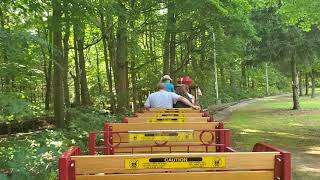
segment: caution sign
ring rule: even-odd
[[[185,117],[185,114],[179,113],[160,113],[156,114],[156,117]]]
[[[177,169],[204,168],[225,168],[226,166],[226,161],[225,157],[166,157],[162,158],[139,158],[125,159],[125,169],[135,170],[144,169]]]
[[[132,142],[136,142],[155,141],[169,141],[173,142],[184,141],[192,141],[193,139],[193,130],[151,130],[147,131],[130,131],[128,132],[129,136],[129,141]]]
[[[156,118],[152,118],[148,119],[147,123],[148,122],[153,123],[157,122],[156,123],[162,122],[165,123],[179,123],[177,122],[181,123],[186,122],[186,117],[158,117]]]

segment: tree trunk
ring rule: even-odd
[[[220,72],[220,76],[221,88],[224,89],[226,85],[226,83],[224,69],[223,65],[222,64],[219,66]]]
[[[91,104],[90,102],[90,98],[88,88],[86,73],[86,69],[84,53],[84,44],[85,30],[84,26],[83,26],[80,31],[80,36],[77,42],[78,46],[79,60],[80,74],[81,98],[81,104],[85,106],[87,106]]]
[[[50,28],[48,34],[49,38],[49,42],[50,46],[48,46],[49,57],[48,61],[48,65],[49,66],[45,67],[45,75],[46,83],[45,100],[45,109],[47,112],[50,108],[51,97],[52,83],[52,67],[53,63],[52,59],[53,54],[51,45],[52,43],[52,28],[50,24]]]
[[[172,79],[175,79],[174,74],[176,67],[176,26],[175,9],[175,5],[174,1],[169,0],[171,1],[168,3],[171,3],[170,7],[172,10],[170,11],[172,11],[169,16],[170,20],[169,23],[170,21],[170,53],[169,57],[170,59],[170,74]]]
[[[76,23],[74,23],[74,41],[73,39],[74,45],[74,57],[75,71],[75,75],[73,76],[74,82],[74,89],[75,97],[74,102],[75,106],[79,106],[81,102],[80,84],[80,73],[78,59],[78,47],[77,43],[78,35],[77,36],[78,31],[77,28],[78,28]]]
[[[128,110],[129,102],[128,78],[128,74],[127,47],[127,33],[126,18],[123,14],[119,14],[118,16],[118,20],[117,41],[117,59],[116,64],[117,62],[117,68],[115,69],[117,72],[118,80],[116,86],[118,86],[117,98],[118,102],[118,107],[117,107],[119,112],[122,113],[126,112]],[[119,2],[123,10],[125,10],[125,9],[124,5]]]
[[[305,95],[309,95],[309,75],[307,72],[305,75]]]
[[[315,74],[316,74],[314,69],[312,69],[311,76],[312,87],[311,98],[315,98],[315,93],[316,83],[316,79]]]
[[[69,52],[69,46],[70,28],[70,18],[69,11],[66,9],[64,13],[65,17],[65,32],[63,40],[64,51],[63,56],[64,57],[63,64],[63,76],[64,94],[64,99],[66,108],[68,108],[70,107],[69,86],[68,80],[69,64],[68,60]],[[67,3],[63,6],[67,7],[68,5]]]
[[[100,14],[101,26],[100,28],[102,35],[103,49],[105,66],[106,70],[106,76],[108,83],[109,97],[110,99],[109,103],[111,108],[111,113],[112,115],[115,111],[115,101],[114,97],[112,80],[111,65],[111,61],[114,57],[114,54],[111,54],[111,51],[114,52],[111,50],[110,53],[110,64],[108,59],[107,40],[107,33],[105,23],[105,19],[102,12],[101,14]],[[109,47],[111,46],[110,44]]]
[[[245,62],[241,62],[241,85],[242,89],[245,89],[247,86],[247,78],[246,67]]]
[[[297,110],[300,109],[299,99],[298,90],[298,81],[296,62],[295,57],[292,57],[291,62],[291,66],[292,80],[292,84],[293,100],[293,110]]]
[[[110,77],[111,79],[111,85],[112,87],[112,72],[113,74],[113,80],[115,85],[116,93],[119,92],[118,86],[116,86],[116,85],[118,81],[116,67],[117,69],[116,58],[116,45],[114,33],[113,19],[112,15],[108,15],[110,16],[107,16],[107,27],[108,33],[107,37],[109,56],[110,62],[109,79]],[[117,107],[117,98],[116,100],[117,95],[112,91],[111,97],[111,101],[115,101],[113,103],[114,106],[113,107],[114,109],[112,110],[114,113]],[[108,81],[109,83],[110,79]]]
[[[56,123],[57,128],[61,128],[65,127],[64,99],[63,92],[63,71],[61,68],[63,65],[63,51],[62,44],[61,23],[61,0],[52,0],[53,12],[52,20],[53,38],[53,52],[54,70],[54,75],[53,79],[54,87],[54,112]]]
[[[170,61],[169,59],[170,55],[170,50],[169,52],[170,48],[169,49],[170,45],[170,34],[168,28],[165,33],[163,49],[163,74],[165,75],[170,73],[170,63],[169,65]]]
[[[230,83],[231,89],[234,95],[237,95],[237,88],[235,75],[234,68],[234,67],[231,63],[230,65]]]
[[[99,52],[97,46],[98,45],[95,45],[96,55],[96,60],[97,76],[97,80],[98,88],[99,96],[101,97],[103,93],[102,90],[102,86],[100,74],[100,67]],[[105,105],[104,101],[102,101],[102,105],[103,109],[105,109]]]
[[[3,56],[4,64],[7,65],[8,61],[7,49],[6,48],[8,45],[8,40],[6,39],[4,39],[3,49],[1,49]],[[6,31],[5,26],[5,16],[3,11],[0,6],[0,30]],[[6,74],[4,77],[4,88],[7,92],[9,89],[10,79],[8,75]]]
[[[303,89],[302,86],[303,88],[302,79],[302,74],[301,70],[298,74],[299,89],[299,96],[303,96]]]
[[[168,11],[167,16],[167,23],[164,40],[163,51],[163,74],[170,74],[171,69],[173,69],[170,66],[171,62],[170,61],[171,58],[175,58],[170,55],[173,52],[170,52],[173,47],[173,45],[171,45],[171,42],[174,43],[176,42],[172,42],[172,32],[175,18],[174,15],[174,3],[172,0],[168,0],[167,3],[167,7]],[[174,38],[175,40],[175,35]]]

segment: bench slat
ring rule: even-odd
[[[195,110],[191,108],[171,108],[167,109],[163,108],[151,108],[143,112],[146,113],[158,112],[171,111],[178,111],[190,113],[200,113],[200,110]]]
[[[135,114],[139,117],[156,117],[157,115],[164,114],[175,114],[187,117],[203,117],[203,113],[137,113]],[[167,116],[163,116],[161,117],[165,117]],[[171,117],[173,116],[168,116]],[[177,117],[179,117],[178,115]]]
[[[128,117],[127,120],[128,118],[128,123],[145,123],[149,122],[152,118],[148,117]],[[185,122],[206,122],[208,121],[209,117],[186,117],[185,120]],[[173,123],[175,122],[171,122],[169,123]],[[161,122],[160,120],[159,122]]]
[[[156,180],[177,180],[181,179],[186,180],[195,180],[193,179],[210,180],[218,179],[225,180],[273,180],[274,176],[274,172],[272,171],[231,171],[229,172],[201,172],[173,173],[161,173],[139,174],[128,174],[106,175],[92,175],[94,176],[86,175],[81,175],[76,177],[77,180],[113,180],[151,180],[149,179]]]
[[[125,169],[125,160],[136,158],[164,158],[177,157],[181,158],[188,157],[212,157],[221,158],[221,157],[225,159],[225,168],[217,168],[215,169],[232,170],[270,170],[274,169],[274,159],[276,154],[280,154],[277,152],[241,152],[237,153],[186,153],[164,154],[149,154],[115,155],[91,156],[72,156],[71,159],[75,160],[76,168],[76,174],[86,174],[109,173],[118,173],[139,172],[170,171],[170,169],[151,169],[135,170]],[[200,170],[208,170],[214,168],[204,168]],[[179,170],[186,171],[191,169],[181,169]]]
[[[132,124],[124,123],[110,123],[114,132],[119,131],[128,131],[137,130],[135,131],[142,130],[179,130],[177,129],[184,130],[195,130],[214,129],[219,123],[217,122],[190,122],[186,123],[136,123]]]

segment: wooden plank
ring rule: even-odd
[[[203,113],[136,113],[136,116],[139,117],[155,117],[164,116],[162,117],[169,116],[169,115],[171,116],[169,117],[174,116],[172,115],[171,114],[174,114],[175,117],[177,115],[188,117],[203,117]]]
[[[128,123],[145,123],[150,122],[148,121],[153,118],[148,117],[128,117],[127,120],[128,118]],[[207,121],[211,118],[207,117],[186,117],[185,120],[185,122],[209,122]],[[160,123],[161,123],[160,119],[159,122]]]
[[[121,131],[128,131],[137,130],[135,131],[142,130],[198,130],[213,129],[220,123],[216,122],[190,122],[186,123],[136,123],[132,124],[124,123],[109,123],[111,124],[114,132]]]
[[[191,108],[166,108],[168,109],[162,108],[151,108],[149,109],[144,111],[145,113],[156,112],[170,111],[174,111],[178,110],[176,111],[192,112],[196,112],[200,113],[200,110],[195,110]]]
[[[114,155],[92,156],[72,156],[70,159],[75,160],[76,167],[76,174],[86,174],[109,173],[128,173],[133,172],[137,173],[142,172],[158,172],[171,171],[174,169],[153,169],[135,170],[125,169],[125,160],[135,158],[172,158],[177,157],[181,158],[188,157],[224,157],[225,161],[225,168],[204,168],[200,170],[210,170],[216,169],[221,170],[270,170],[274,169],[274,159],[276,154],[280,154],[277,152],[238,152],[236,153],[184,153],[162,154],[143,154],[121,155]],[[182,169],[185,171],[196,170],[200,169]]]
[[[153,154],[160,153],[169,153],[169,152],[173,153],[178,152],[184,152],[182,153],[190,152],[195,153],[195,152],[199,153],[204,152],[214,152],[216,151],[216,147],[214,146],[210,146],[206,148],[205,146],[191,146],[190,145],[189,150],[187,146],[180,147],[176,147],[172,146],[170,150],[170,147],[154,147],[153,146],[152,151],[150,147],[140,148],[134,148],[132,151],[132,148],[115,148],[114,151],[115,154],[142,153],[147,154],[145,153],[150,153],[152,152]],[[170,145],[185,144],[185,142],[168,142],[167,145]],[[199,142],[189,142],[187,143],[191,145],[194,144],[199,144]],[[127,145],[129,144],[124,144],[124,145],[120,145],[120,147],[124,147],[122,146]],[[139,145],[131,144],[130,145],[134,146],[138,146]],[[150,145],[147,143],[142,143],[145,145]]]
[[[76,177],[77,180],[107,180],[105,179],[112,180],[151,180],[149,179],[156,180],[181,180],[179,179],[188,180],[193,180],[197,179],[202,180],[273,180],[274,172],[272,171],[226,171],[224,172],[195,172],[173,173],[160,173],[138,174],[123,174],[101,175],[82,175]]]

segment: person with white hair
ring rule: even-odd
[[[173,108],[173,105],[177,103],[178,101],[183,103],[189,107],[190,107],[197,110],[201,109],[200,107],[193,104],[186,98],[175,93],[166,91],[166,87],[165,87],[164,83],[158,83],[157,88],[160,90],[149,95],[144,105],[146,109],[151,108]]]
[[[162,82],[165,86],[167,91],[170,92],[175,92],[174,87],[175,86],[171,83],[172,81],[171,77],[168,75],[164,75],[161,79],[161,84]]]

